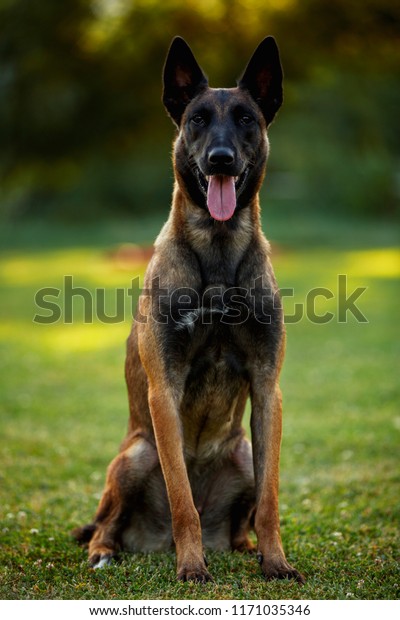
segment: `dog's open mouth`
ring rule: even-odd
[[[239,176],[230,176],[219,174],[204,176],[197,167],[197,175],[200,186],[207,199],[207,206],[210,213],[213,218],[218,221],[227,221],[232,217],[235,211],[237,202],[237,195],[241,190],[247,177],[248,172],[248,168]]]

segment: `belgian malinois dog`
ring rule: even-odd
[[[165,63],[163,102],[178,130],[174,146],[175,185],[171,213],[156,241],[154,254],[148,267],[135,321],[127,345],[126,372],[130,409],[129,430],[117,456],[109,465],[105,489],[93,523],[75,531],[78,540],[89,543],[89,561],[94,568],[103,567],[120,549],[136,552],[169,550],[175,544],[178,580],[204,582],[211,579],[202,549],[253,551],[248,534],[253,527],[256,533],[258,558],[265,578],[304,578],[287,562],[281,542],[278,503],[278,488],[281,433],[281,394],[278,383],[285,347],[285,332],[279,294],[270,260],[270,247],[261,230],[258,193],[263,179],[268,152],[267,130],[282,102],[282,72],[277,45],[272,37],[265,38],[256,49],[236,88],[212,89],[184,39],[174,38]],[[251,400],[251,445],[242,429],[242,418],[248,396]]]

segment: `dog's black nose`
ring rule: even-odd
[[[232,149],[228,147],[215,147],[210,150],[208,156],[208,160],[209,164],[214,165],[218,165],[229,166],[234,163],[234,153]]]

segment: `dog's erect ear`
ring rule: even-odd
[[[240,88],[248,90],[261,109],[267,124],[270,124],[281,105],[283,100],[282,81],[283,75],[280,61],[278,48],[274,38],[270,36],[264,39],[258,46],[250,60],[242,76],[237,83]]]
[[[183,113],[187,105],[194,97],[208,86],[208,81],[198,64],[188,44],[180,37],[175,37],[172,42],[165,63],[163,76],[164,88],[162,100],[168,112],[179,128]]]

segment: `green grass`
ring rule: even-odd
[[[114,288],[129,286],[131,278],[142,273],[145,265],[130,267],[110,256],[110,247],[122,242],[150,242],[161,222],[149,218],[142,227],[137,221],[68,228],[28,223],[1,232],[4,249],[1,256],[0,391],[1,452],[0,461],[0,599],[392,599],[400,596],[399,549],[398,529],[400,513],[399,456],[400,425],[398,375],[398,296],[399,256],[390,246],[394,244],[393,226],[364,222],[360,225],[336,220],[329,222],[292,213],[290,226],[284,227],[284,215],[274,218],[267,227],[270,237],[279,241],[273,259],[280,287],[294,287],[295,297],[285,301],[286,312],[291,315],[294,302],[301,303],[312,287],[329,287],[336,296],[331,300],[319,299],[317,312],[336,311],[337,274],[348,274],[348,288],[369,287],[356,303],[370,322],[360,325],[351,316],[347,323],[312,324],[307,318],[288,326],[288,345],[282,380],[284,399],[284,435],[281,465],[281,516],[283,541],[289,560],[308,577],[304,587],[288,582],[263,582],[256,559],[236,554],[208,552],[214,584],[201,585],[176,583],[174,554],[123,555],[121,563],[97,572],[87,569],[86,554],[69,537],[70,529],[91,519],[102,489],[106,466],[115,454],[127,423],[127,402],[123,377],[124,348],[130,321],[114,324],[83,324],[80,303],[76,304],[77,320],[72,324],[34,325],[34,293],[43,286],[61,287],[66,274],[74,275],[74,286],[108,287],[108,311],[112,312]]]

